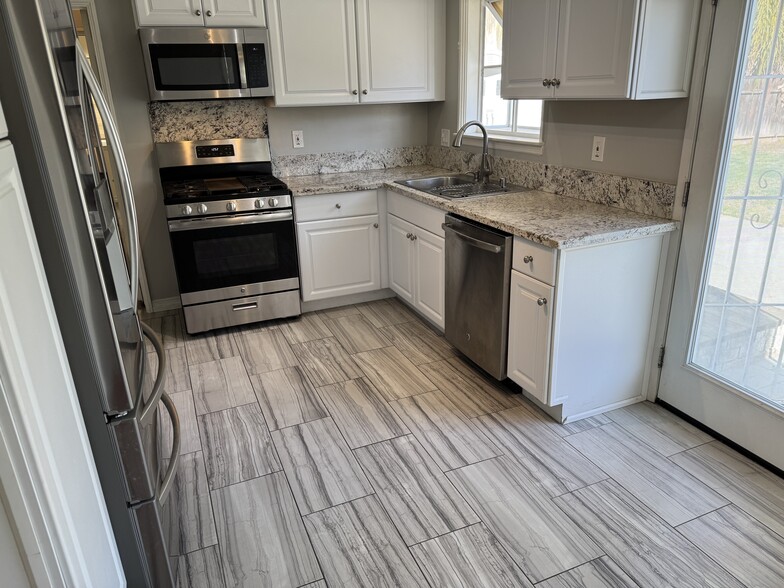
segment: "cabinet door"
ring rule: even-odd
[[[424,230],[417,228],[415,232],[415,280],[416,294],[414,304],[419,311],[440,327],[444,328],[445,290],[445,239]]]
[[[359,103],[356,33],[354,0],[268,0],[267,5],[275,87],[275,104],[281,106],[342,104]]]
[[[388,217],[388,228],[387,235],[388,243],[389,277],[390,288],[401,298],[410,303],[414,304],[414,248],[411,238],[417,228],[405,221],[391,214]]]
[[[204,12],[204,20],[207,27],[265,27],[266,23],[263,0],[202,0]]]
[[[357,25],[361,102],[398,102],[440,100],[444,99],[444,53],[445,1],[440,0],[357,0]]]
[[[511,280],[507,373],[510,378],[543,403],[549,405],[549,368],[550,362],[554,288],[513,270]]]
[[[629,98],[637,15],[639,11],[639,0],[561,0],[559,23],[556,77],[560,82],[554,94],[559,99],[576,98]]]
[[[201,0],[135,0],[136,9],[139,26],[204,26]]]
[[[506,99],[522,98],[523,99],[552,98],[554,90],[553,86],[545,86],[543,82],[555,77],[558,30],[559,0],[514,0],[505,4],[504,13],[501,88],[501,96]]]
[[[376,290],[381,288],[380,261],[379,219],[378,215],[342,219],[297,223],[297,231],[299,250],[302,297],[304,301],[317,300]]]

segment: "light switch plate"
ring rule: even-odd
[[[451,131],[448,129],[442,129],[441,132],[441,146],[446,147],[450,146],[451,142]]]
[[[607,138],[599,136],[594,136],[593,140],[592,155],[591,157],[592,161],[602,162],[604,158],[605,142]]]
[[[294,149],[299,149],[304,148],[304,132],[301,130],[292,130],[292,144]]]

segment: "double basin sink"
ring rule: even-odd
[[[509,188],[499,183],[485,182],[476,181],[472,175],[448,175],[425,178],[402,180],[395,182],[401,185],[428,193],[435,196],[450,199],[457,199],[470,197],[483,196],[508,192]]]

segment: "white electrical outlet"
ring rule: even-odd
[[[441,132],[441,146],[445,147],[449,147],[451,144],[451,131],[448,129],[442,129]]]
[[[606,138],[599,136],[594,136],[593,140],[592,155],[591,157],[592,161],[602,162],[604,159],[605,144]]]
[[[304,132],[301,130],[292,130],[292,143],[294,149],[299,149],[304,148]]]

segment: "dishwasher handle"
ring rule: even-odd
[[[455,236],[471,245],[483,250],[494,254],[498,254],[502,252],[502,247],[498,245],[492,244],[467,235],[457,231],[453,225],[446,223],[442,223],[442,229],[447,230],[451,230]]]

